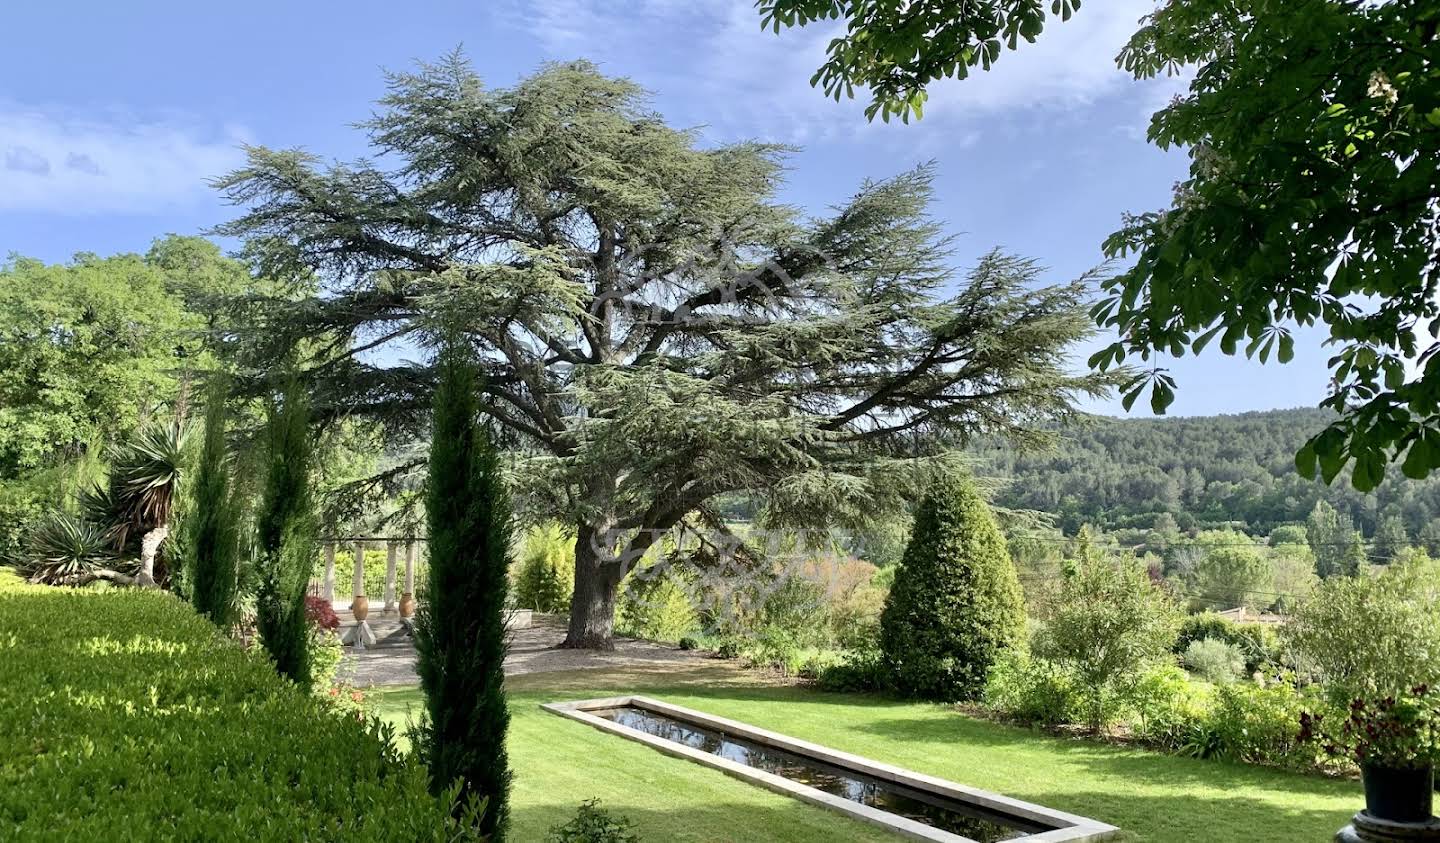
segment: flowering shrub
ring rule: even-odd
[[[1406,694],[1369,701],[1358,697],[1350,702],[1338,729],[1328,726],[1326,714],[1306,711],[1300,715],[1300,738],[1303,742],[1319,744],[1323,752],[1331,758],[1348,760],[1362,766],[1371,765],[1399,768],[1415,768],[1434,764],[1440,756],[1440,701],[1428,685],[1417,685]]]

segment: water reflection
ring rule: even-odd
[[[984,843],[1012,840],[1048,829],[1017,818],[993,814],[970,805],[891,782],[886,782],[777,748],[766,746],[640,708],[627,707],[589,712],[624,726],[742,764],[772,773],[831,794]]]

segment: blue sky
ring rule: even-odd
[[[935,86],[924,120],[907,126],[866,123],[862,101],[832,102],[807,84],[823,53],[827,31],[763,32],[749,0],[521,0],[290,2],[256,0],[238,5],[146,0],[128,3],[58,2],[10,4],[0,15],[9,36],[0,58],[0,251],[60,262],[76,252],[140,251],[164,232],[196,233],[235,214],[210,191],[205,181],[239,164],[241,143],[304,148],[326,157],[351,158],[365,154],[365,138],[351,124],[366,117],[383,87],[382,68],[400,69],[462,45],[487,84],[508,86],[546,60],[593,59],[609,73],[629,76],[655,92],[655,105],[675,125],[700,126],[707,144],[751,138],[798,144],[783,199],[817,213],[847,198],[864,178],[883,178],[932,159],[938,168],[936,216],[958,235],[960,267],[995,245],[1042,260],[1060,280],[1101,262],[1100,243],[1119,223],[1122,212],[1159,208],[1185,170],[1184,154],[1160,152],[1143,142],[1149,115],[1178,89],[1176,80],[1137,83],[1114,68],[1113,59],[1151,0],[1088,2],[1072,22],[1052,26],[1033,47],[1005,55],[993,72]],[[1299,335],[1295,362],[1283,367],[1212,354],[1169,363],[1181,386],[1172,414],[1203,414],[1316,404],[1325,394],[1327,354],[1314,332]],[[1091,408],[1121,415],[1117,400]]]

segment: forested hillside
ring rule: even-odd
[[[1058,447],[1049,453],[1018,454],[1002,443],[989,443],[974,450],[982,472],[1012,479],[995,501],[1003,506],[1052,512],[1068,534],[1087,522],[1103,528],[1150,527],[1157,513],[1171,512],[1182,529],[1226,525],[1265,535],[1278,523],[1303,521],[1320,498],[1326,499],[1370,537],[1385,516],[1398,516],[1412,537],[1419,536],[1440,515],[1440,478],[1413,482],[1393,469],[1373,494],[1355,492],[1344,475],[1331,486],[1299,477],[1293,465],[1294,454],[1306,439],[1325,425],[1329,413],[1314,409],[1294,409],[1209,417],[1158,419],[1097,419],[1093,425],[1066,433]]]

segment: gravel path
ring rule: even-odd
[[[530,627],[512,631],[509,650],[505,663],[506,676],[586,669],[628,669],[647,666],[657,667],[670,666],[681,669],[693,667],[709,660],[704,654],[654,642],[616,638],[614,651],[563,650],[555,648],[565,637],[565,621],[561,618],[536,614]],[[347,653],[336,677],[360,688],[391,685],[413,685],[419,683],[415,668],[416,655],[413,647],[397,647]]]

